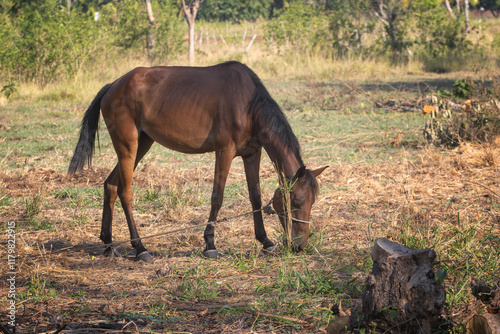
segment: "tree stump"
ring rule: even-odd
[[[474,296],[484,304],[487,313],[481,314],[476,314],[468,321],[467,326],[468,333],[475,334],[491,334],[500,333],[500,288],[487,285],[479,280],[473,278],[471,282],[471,291]]]
[[[366,281],[366,289],[362,295],[363,312],[367,321],[382,319],[397,333],[430,333],[433,325],[437,323],[445,302],[445,289],[437,282],[432,264],[437,255],[433,249],[418,250],[414,251],[404,246],[384,238],[379,238],[372,249],[371,254],[373,262],[373,269]]]
[[[468,333],[473,334],[496,334],[500,333],[500,314],[494,314],[487,313],[480,315],[475,315],[468,321],[467,326]]]

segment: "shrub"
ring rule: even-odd
[[[440,73],[449,72],[466,68],[471,68],[480,63],[484,62],[485,55],[483,50],[477,44],[475,45],[466,36],[463,28],[464,24],[462,19],[458,20],[449,16],[441,7],[431,10],[417,13],[415,17],[415,41],[413,45],[413,49],[416,59],[422,61],[426,71]]]
[[[436,146],[451,147],[457,147],[461,142],[484,143],[490,143],[500,136],[500,102],[498,99],[498,92],[500,92],[500,81],[494,80],[490,88],[480,83],[471,84],[471,80],[458,80],[455,84],[455,88],[459,87],[461,89],[453,91],[462,97],[465,94],[470,97],[474,97],[474,99],[465,101],[461,109],[451,107],[453,104],[443,100],[438,101],[440,113],[432,113],[430,117],[427,121],[424,130],[424,135],[425,139]]]
[[[367,3],[363,2],[351,2],[339,1],[335,6],[329,16],[329,33],[331,41],[332,54],[335,58],[342,59],[346,58],[352,55],[364,55],[368,53],[369,49],[369,45],[363,45],[362,41],[363,35],[368,35],[373,33],[375,26],[374,20],[369,20],[366,14],[369,8]],[[330,6],[332,6],[333,1],[330,1]]]
[[[96,22],[91,8],[87,8],[87,12],[74,9],[69,12],[57,0],[28,1],[16,7],[0,6],[0,18],[3,24],[0,34],[0,75],[7,78],[17,77],[19,81],[33,81],[41,85],[74,77],[88,64],[107,58],[124,50],[129,50],[146,55],[146,42],[149,26],[143,2],[138,0],[126,0],[114,3],[106,3],[99,8],[101,19]],[[157,39],[153,60],[164,61],[174,57],[181,50],[183,33],[181,19],[177,15],[177,8],[171,0],[153,2],[156,19],[155,31]]]
[[[269,0],[205,0],[199,9],[198,16],[199,19],[207,21],[227,21],[231,22],[254,21],[260,18],[269,18],[272,8],[273,1]]]
[[[59,2],[55,0],[48,0],[39,2],[33,2],[15,11],[4,10],[2,14],[6,26],[0,34],[0,43],[3,47],[0,53],[0,63],[3,72],[17,76],[25,80],[32,80],[39,83],[44,84],[62,77],[69,77],[75,75],[85,63],[91,60],[102,39],[101,33],[94,21],[90,18],[80,13],[69,13],[59,7]]]
[[[291,47],[295,52],[304,53],[309,53],[315,51],[324,47],[325,36],[327,35],[328,23],[328,17],[317,7],[310,4],[305,4],[300,0],[292,0],[285,5],[283,9],[276,11],[276,16],[265,24],[266,34],[280,50],[286,50]]]

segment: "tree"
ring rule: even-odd
[[[403,40],[404,31],[400,28],[400,24],[403,12],[403,2],[396,0],[372,0],[372,7],[375,14],[384,26],[384,30],[387,34],[389,38],[389,44],[397,55],[403,51],[405,44]]]
[[[189,65],[194,65],[194,57],[195,35],[195,21],[198,9],[200,4],[203,0],[191,0],[187,6],[185,0],[182,0],[183,8],[188,25],[189,33],[188,32],[189,40],[189,48],[188,55]]]

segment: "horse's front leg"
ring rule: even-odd
[[[243,157],[246,178],[248,186],[250,201],[252,205],[254,224],[255,237],[263,246],[264,251],[269,254],[275,254],[276,250],[274,245],[268,238],[264,227],[262,213],[261,209],[262,205],[259,176],[261,153],[261,149],[255,153],[249,156]]]
[[[212,258],[218,258],[218,253],[215,246],[214,234],[215,230],[214,224],[209,223],[216,221],[218,213],[222,205],[224,190],[227,178],[231,163],[236,153],[234,149],[226,149],[222,150],[216,151],[216,157],[215,172],[213,190],[211,198],[211,208],[208,225],[206,227],[204,234],[204,238],[206,245],[205,249],[203,253],[205,257]]]

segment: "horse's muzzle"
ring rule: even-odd
[[[304,247],[302,245],[298,245],[295,243],[293,243],[291,247],[292,247],[292,251],[294,252],[298,252],[297,253],[303,250]]]

